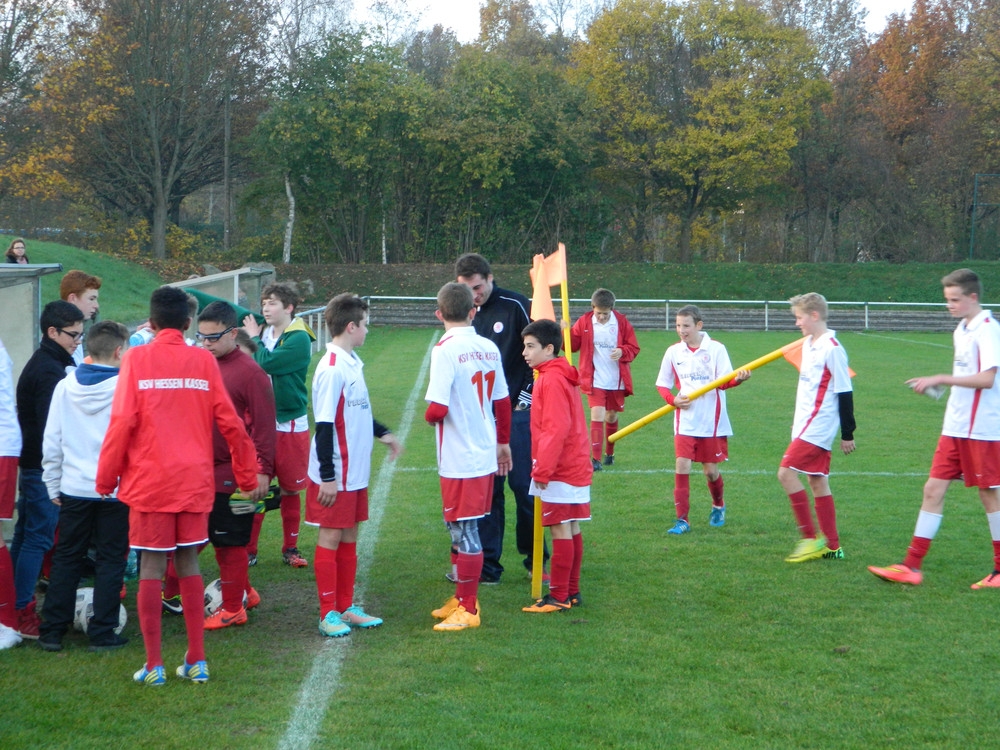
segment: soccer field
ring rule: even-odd
[[[130,584],[128,646],[112,654],[90,654],[84,636],[67,637],[63,652],[51,655],[29,645],[0,653],[0,748],[283,747],[397,748],[650,747],[757,748],[987,747],[995,740],[999,719],[990,699],[1000,686],[992,635],[1000,592],[969,590],[992,566],[989,531],[975,491],[954,487],[919,588],[896,587],[871,577],[864,566],[901,561],[912,531],[945,404],[913,394],[902,383],[908,377],[951,370],[950,336],[916,334],[842,335],[855,376],[858,451],[849,457],[834,453],[831,480],[846,560],[783,563],[797,539],[792,513],[774,475],[789,434],[797,373],[782,360],[765,366],[728,397],[735,433],[725,467],[727,518],[724,528],[708,527],[709,496],[701,475],[692,474],[692,532],[679,538],[664,534],[673,521],[672,429],[668,416],[619,441],[614,465],[593,478],[593,522],[584,525],[583,607],[562,615],[528,615],[529,582],[513,546],[513,501],[509,501],[507,572],[500,586],[481,588],[482,628],[460,633],[433,633],[430,610],[448,598],[448,537],[442,525],[432,430],[424,421],[422,368],[436,331],[374,328],[361,351],[376,418],[407,437],[398,465],[382,468],[385,449],[376,443],[372,479],[373,520],[363,527],[359,581],[366,610],[385,618],[385,626],[336,640],[319,637],[313,569],[293,570],[279,562],[280,523],[275,513],[265,522],[259,563],[250,577],[264,599],[246,626],[205,634],[211,682],[198,686],[170,677],[184,653],[181,620],[165,618],[163,643],[169,684],[158,690],[130,682],[144,658]],[[633,367],[637,395],[627,401],[623,425],[663,405],[653,385],[663,352],[676,335],[639,331],[640,354]],[[792,340],[788,334],[718,334],[737,366]],[[316,530],[304,527],[301,548],[311,562]],[[206,550],[201,559],[206,582],[218,575],[212,554]]]

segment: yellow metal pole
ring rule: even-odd
[[[753,370],[782,357],[787,352],[803,345],[803,338],[782,347],[749,363],[718,379],[688,394],[689,399],[693,400],[717,388],[733,379],[739,370]],[[615,442],[673,411],[675,406],[668,404],[608,436],[609,442]]]

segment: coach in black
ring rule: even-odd
[[[512,418],[510,442],[513,465],[506,479],[516,499],[516,536],[518,552],[525,556],[524,565],[529,571],[532,565],[533,515],[533,502],[529,493],[531,462],[530,410],[533,373],[522,357],[523,344],[520,333],[529,322],[530,303],[526,296],[495,286],[489,262],[481,255],[470,253],[459,256],[455,266],[456,281],[471,288],[477,311],[472,323],[476,333],[496,343],[501,354],[502,366],[512,401]],[[491,513],[479,520],[479,530],[485,558],[480,582],[487,584],[498,583],[504,570],[501,561],[505,523],[504,477],[496,476],[494,482]]]

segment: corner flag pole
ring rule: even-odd
[[[805,339],[803,338],[784,346],[737,369],[688,394],[689,399],[693,400],[717,388],[733,379],[740,370],[753,370],[782,357],[791,351],[802,346]],[[671,412],[676,408],[669,404],[641,418],[609,436],[608,441],[613,443]]]

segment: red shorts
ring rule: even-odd
[[[494,473],[484,476],[472,478],[452,478],[440,477],[440,481],[444,516],[445,522],[453,522],[481,518],[490,512],[492,500],[494,480]]]
[[[18,466],[19,460],[18,456],[2,456],[0,460],[0,520],[13,520],[17,490]]]
[[[277,432],[275,448],[275,475],[282,490],[282,494],[298,492],[306,488],[308,464],[310,449],[310,432]]]
[[[728,437],[695,437],[683,435],[675,435],[674,440],[676,457],[688,459],[697,462],[714,464],[728,460]]]
[[[154,512],[146,512],[130,509],[129,518],[129,543],[131,547],[143,550],[163,552],[171,551],[179,547],[192,546],[205,544],[209,541],[208,526],[209,513],[182,512],[176,513]]]
[[[318,502],[319,485],[309,480],[306,489],[306,508],[305,523],[309,525],[335,529],[353,528],[356,524],[368,520],[369,516],[367,488],[351,491],[339,491],[332,506],[325,507]]]
[[[609,411],[619,412],[624,412],[625,390],[606,390],[597,388],[593,388],[591,394],[587,394],[588,405],[591,409],[595,407],[602,407]]]
[[[941,435],[932,462],[930,477],[936,479],[951,480],[964,479],[965,486],[986,489],[1000,486],[1000,442],[951,437]]]
[[[591,521],[590,503],[553,503],[542,501],[542,523],[543,527],[553,526],[572,521]]]
[[[791,469],[804,474],[828,476],[831,462],[831,451],[820,447],[801,439],[796,438],[791,442],[782,458],[780,466]]]

